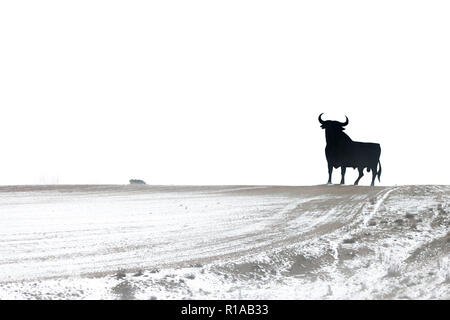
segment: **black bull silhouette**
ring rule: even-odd
[[[347,116],[345,123],[334,121],[323,121],[321,113],[318,119],[321,124],[321,128],[325,129],[326,140],[327,144],[325,150],[328,166],[328,171],[329,175],[328,184],[331,184],[331,180],[333,168],[341,167],[342,178],[340,183],[345,184],[344,178],[347,167],[358,168],[359,176],[353,185],[358,185],[359,181],[363,175],[364,167],[368,172],[372,171],[372,179],[371,186],[374,186],[375,177],[377,176],[380,182],[381,168],[380,158],[381,148],[378,143],[366,143],[353,141],[348,135],[343,132],[344,128],[349,122]],[[379,170],[376,169],[379,163]]]

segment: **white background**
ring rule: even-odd
[[[449,183],[450,59],[450,3],[445,1],[262,1],[1,1],[0,9],[0,184],[75,183],[126,183],[131,178],[141,178],[152,184],[275,184],[304,185],[326,183],[325,135],[317,120],[319,113],[325,112],[324,118],[344,121],[347,114],[350,121],[346,131],[354,141],[377,142],[381,144],[382,184],[445,184]],[[347,183],[353,182],[357,170],[348,170]],[[360,183],[368,185],[370,179],[367,174]],[[340,181],[337,171],[333,181]]]

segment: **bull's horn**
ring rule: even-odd
[[[323,126],[324,122],[321,118],[321,116],[324,114],[322,113],[321,113],[318,118],[319,121]]]
[[[342,123],[341,122],[342,126],[347,126],[349,122],[347,115],[346,118],[346,122],[344,123]]]

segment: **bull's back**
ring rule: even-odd
[[[370,168],[372,167],[376,167],[381,153],[381,148],[380,144],[376,143],[357,142],[353,141],[353,142],[349,144],[331,147],[332,146],[327,146],[326,150],[327,160],[335,167],[343,166],[348,167],[366,167]]]
[[[381,153],[381,148],[380,144],[376,143],[357,142],[353,142],[354,146],[355,147],[361,150],[369,152]]]
[[[376,143],[354,142],[352,156],[353,161],[366,167],[376,167],[380,157],[381,152],[381,148],[380,144]]]

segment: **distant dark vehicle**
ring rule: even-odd
[[[331,184],[331,180],[333,167],[336,168],[341,167],[342,178],[340,183],[345,184],[344,178],[347,167],[358,168],[359,176],[353,185],[358,185],[359,181],[363,175],[364,167],[369,173],[372,169],[372,179],[371,186],[374,186],[375,177],[378,176],[378,180],[380,181],[381,171],[381,164],[379,158],[380,158],[381,148],[378,143],[371,143],[355,142],[346,134],[343,131],[349,122],[348,118],[346,116],[346,122],[344,123],[336,121],[325,121],[321,119],[323,113],[320,114],[318,119],[321,124],[321,128],[325,129],[326,139],[327,144],[325,150],[328,166],[328,171],[329,175],[328,184]],[[379,171],[376,170],[379,163]]]
[[[129,180],[129,183],[132,184],[144,185],[146,184],[145,181],[137,179],[133,179]]]

